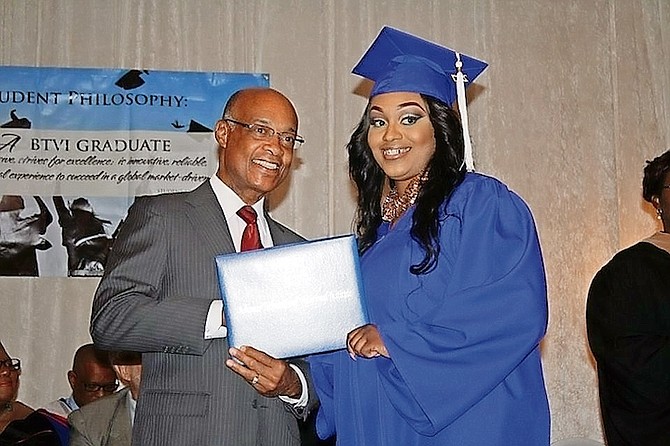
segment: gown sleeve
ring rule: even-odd
[[[315,389],[318,393],[319,404],[318,413],[316,420],[316,431],[318,436],[322,439],[327,439],[336,433],[335,418],[334,379],[334,363],[337,353],[324,353],[309,356],[308,361],[310,368],[310,372]]]
[[[537,347],[546,330],[547,318],[546,283],[539,243],[532,216],[524,201],[493,178],[486,181],[461,183],[446,206],[440,233],[441,254],[435,270],[424,276],[406,275],[408,293],[402,311],[403,317],[378,326],[391,358],[376,361],[383,388],[394,407],[415,430],[424,435],[433,435],[443,429],[496,389]],[[411,255],[414,264],[424,255],[417,247]]]

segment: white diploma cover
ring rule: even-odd
[[[346,335],[355,328],[368,323],[359,263],[356,241],[353,235],[341,236],[280,246],[257,250],[217,256],[216,263],[230,346],[238,348],[243,345],[251,346],[276,358],[285,358],[340,349],[346,347]]]

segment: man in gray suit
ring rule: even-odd
[[[119,391],[95,401],[69,414],[68,419],[70,426],[70,446],[130,446],[133,421],[138,397],[141,379],[141,357],[138,353],[130,352],[113,352],[110,356],[114,370],[119,380],[125,387]]]
[[[249,347],[232,352],[240,363],[225,365],[229,353],[214,260],[216,255],[239,251],[242,245],[240,240],[247,224],[236,213],[243,206],[252,206],[256,214],[260,239],[264,247],[300,241],[301,237],[272,219],[263,208],[266,195],[277,188],[288,175],[295,147],[303,140],[297,135],[298,121],[294,107],[284,95],[272,89],[247,89],[235,93],[229,100],[214,132],[218,145],[219,167],[215,176],[190,192],[138,198],[131,208],[114,244],[93,303],[91,333],[96,345],[104,349],[142,352],[143,374],[133,433],[133,445],[150,446],[232,445],[239,446],[296,446],[300,442],[296,417],[305,417],[316,403],[305,363],[277,360]]]

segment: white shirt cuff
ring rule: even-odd
[[[227,335],[227,327],[223,325],[223,300],[214,300],[210,305],[207,316],[204,333],[204,339],[225,338]]]
[[[286,403],[291,404],[296,408],[301,408],[306,406],[308,402],[309,398],[308,389],[306,379],[301,369],[297,366],[293,364],[289,364],[296,372],[299,378],[301,383],[302,391],[300,398],[297,399],[286,396],[279,395],[279,400],[280,399]]]

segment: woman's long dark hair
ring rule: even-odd
[[[425,250],[425,256],[421,262],[410,267],[411,274],[425,274],[435,267],[439,253],[439,208],[445,199],[463,179],[465,174],[463,134],[459,115],[446,104],[429,96],[421,95],[428,107],[430,121],[433,127],[436,144],[436,150],[428,165],[428,177],[416,200],[411,231],[411,236]],[[354,223],[359,245],[359,252],[364,252],[373,244],[377,236],[377,229],[381,223],[381,204],[386,176],[375,160],[367,141],[367,137],[370,124],[369,103],[363,116],[351,137],[347,147],[349,159],[349,175],[356,185],[358,193],[356,218]]]

